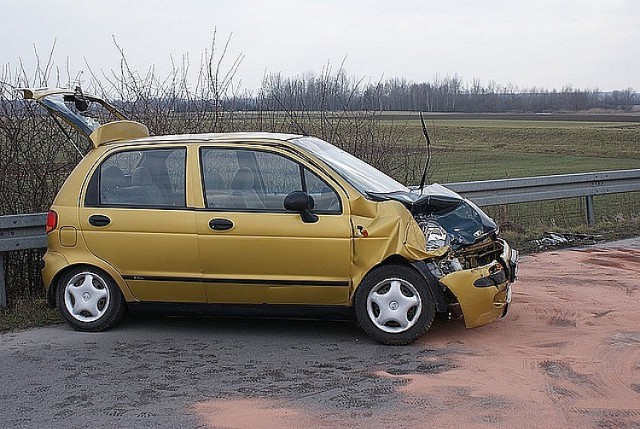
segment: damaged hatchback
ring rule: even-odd
[[[511,298],[511,283],[516,279],[517,253],[498,237],[498,226],[478,206],[438,184],[412,190],[350,154],[318,138],[289,134],[245,133],[149,136],[146,126],[126,119],[114,106],[80,91],[28,89],[23,94],[92,139],[93,145],[62,186],[47,217],[48,246],[42,272],[49,300],[73,328],[82,331],[100,331],[115,325],[129,308],[159,308],[163,310],[213,309],[215,314],[258,310],[261,315],[299,316],[351,314],[368,335],[385,344],[408,344],[426,333],[438,313],[462,319],[468,328],[482,326],[506,315]],[[85,114],[97,102],[117,117],[115,121],[100,125]]]

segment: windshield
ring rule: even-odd
[[[362,194],[373,193],[387,193],[397,191],[404,191],[409,192],[408,188],[370,165],[345,151],[320,139],[312,137],[305,137],[291,140],[293,143],[309,151],[327,164]]]

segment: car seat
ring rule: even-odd
[[[121,204],[123,195],[122,190],[127,184],[127,181],[121,169],[114,165],[111,165],[101,170],[100,179],[100,204]]]
[[[162,206],[166,205],[166,200],[162,192],[153,182],[150,170],[146,167],[138,167],[132,172],[131,182],[132,186],[127,190],[132,204],[137,204],[157,206]]]
[[[231,191],[231,200],[232,208],[261,209],[266,208],[264,204],[253,187],[255,182],[255,174],[249,167],[241,167],[236,173],[229,187]]]

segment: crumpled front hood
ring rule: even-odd
[[[371,198],[378,200],[394,200],[404,203],[418,222],[433,220],[442,226],[451,237],[451,244],[454,249],[470,245],[498,231],[498,227],[494,221],[476,205],[455,192],[439,184],[436,183],[423,188],[422,192],[416,188],[409,191],[398,191],[387,193],[368,193]]]

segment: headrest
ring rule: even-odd
[[[132,186],[152,186],[153,182],[151,174],[148,168],[144,167],[138,167],[133,171],[131,179]]]
[[[126,181],[123,173],[117,166],[111,165],[101,171],[101,189],[113,190],[124,186],[126,183]]]
[[[245,190],[252,189],[254,184],[254,173],[250,168],[244,167],[238,170],[229,187],[233,190]]]

